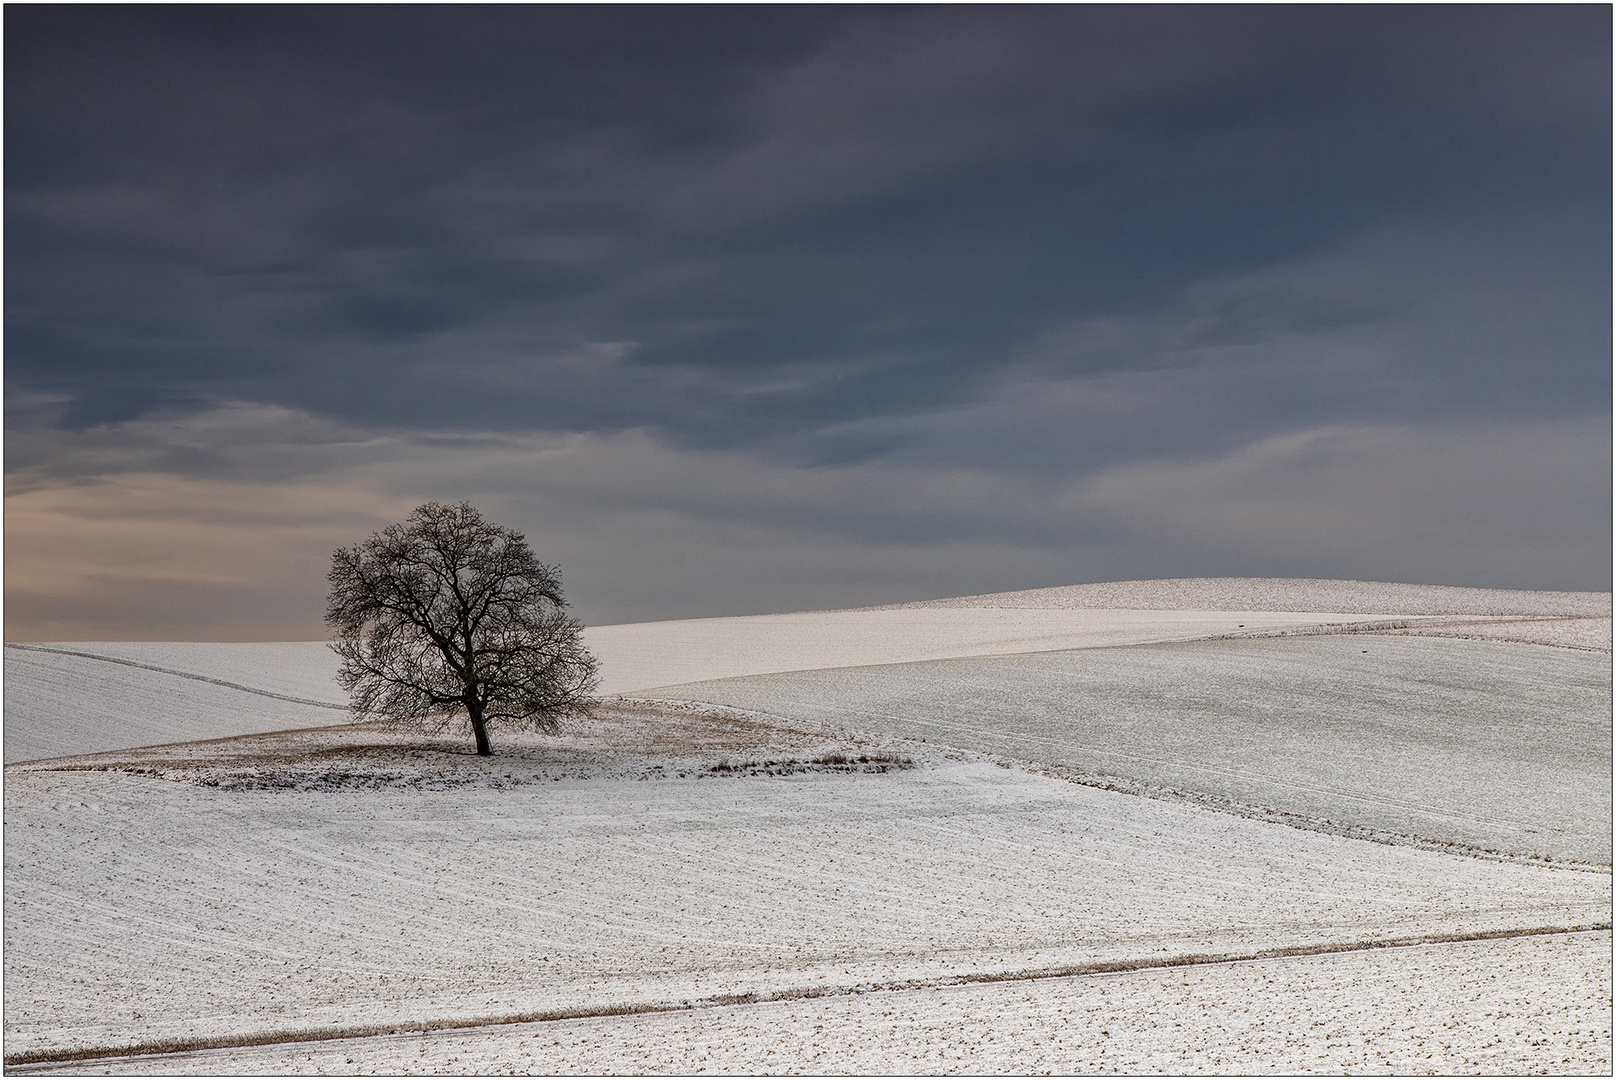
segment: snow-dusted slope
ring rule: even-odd
[[[622,694],[673,683],[782,672],[1186,640],[1236,633],[1276,632],[1329,623],[1372,622],[1382,617],[1372,613],[1090,609],[908,608],[904,609],[814,612],[590,627],[584,634],[588,646],[602,662],[602,694]]]
[[[306,703],[340,706],[347,698],[334,679],[338,660],[324,643],[55,642],[6,646],[5,762],[193,739],[225,737],[291,727],[345,722],[344,713]],[[1330,622],[1361,622],[1372,615],[1196,611],[926,609],[888,611],[820,612],[591,627],[584,632],[587,645],[601,662],[602,694],[628,693],[670,684],[779,672],[1193,639],[1223,634],[1288,630]]]
[[[803,720],[886,733],[1018,759],[1128,790],[1182,792],[1221,805],[1298,815],[1306,819],[1521,854],[1609,863],[1611,856],[1612,683],[1609,654],[1536,646],[1375,634],[1198,642],[752,676],[657,690],[655,696],[715,703]]]
[[[1332,623],[1369,623],[1394,619],[1434,629],[1455,621],[1466,621],[1465,634],[1516,639],[1532,637],[1594,647],[1609,641],[1611,594],[1520,591],[1309,579],[1217,578],[1102,583],[944,599],[863,609],[591,627],[586,636],[591,648],[603,659],[604,693],[623,693],[672,683],[791,671],[1195,639],[1233,633],[1251,634]],[[1484,620],[1526,617],[1576,617],[1576,625],[1488,628]]]
[[[482,783],[445,789],[236,791],[125,773],[9,769],[5,786],[6,1050],[116,1045],[148,1039],[498,1016],[534,1010],[682,1001],[749,992],[846,991],[866,984],[1006,974],[1061,965],[1609,922],[1610,876],[1534,865],[1499,863],[1325,835],[1082,787],[986,764],[938,762],[886,774],[568,780],[532,784],[505,780],[522,762],[489,762]]]
[[[169,669],[234,684],[285,697],[339,704],[347,700],[335,677],[339,661],[325,641],[240,643],[152,641],[148,642],[70,642],[8,643],[6,659],[11,660],[16,649],[48,649],[120,660],[155,669]]]
[[[688,620],[590,627],[584,640],[601,662],[602,694],[623,694],[674,684],[772,673],[1202,639],[1215,636],[1292,632],[1329,624],[1360,624],[1397,619],[1418,632],[1539,639],[1596,648],[1609,641],[1610,594],[1534,593],[1357,582],[1249,579],[1181,579],[1079,586],[944,600],[887,608]],[[6,648],[5,761],[342,722],[342,712],[279,698],[339,706],[347,699],[335,682],[336,658],[321,642],[256,643],[60,642],[34,645],[59,651],[51,654]],[[1563,623],[1507,621],[1524,615],[1570,619]],[[233,686],[211,685],[175,672]]]
[[[940,599],[880,607],[873,610],[929,608],[1052,609],[1120,608],[1162,610],[1350,611],[1408,615],[1519,615],[1612,616],[1611,592],[1560,592],[1491,589],[1348,580],[1261,578],[1184,578],[1097,583]]]
[[[1308,633],[1322,622],[1408,620],[1427,613],[1297,601],[1279,617],[1203,592],[1204,609],[1119,586],[1102,606],[945,606],[592,628],[610,690],[737,671],[691,697],[745,690],[784,721],[643,701],[613,702],[557,736],[495,737],[496,757],[476,758],[465,742],[370,729],[312,730],[6,768],[5,1012],[7,1054],[196,1037],[293,1038],[313,1027],[370,1029],[627,1006],[657,1008],[783,995],[793,1038],[695,1020],[694,1039],[734,1039],[736,1055],[658,1058],[632,1037],[594,1057],[553,1028],[542,1040],[456,1034],[441,1056],[396,1037],[294,1060],[291,1043],[238,1063],[242,1069],[592,1071],[822,1071],[914,1067],[1245,1069],[1609,1071],[1609,993],[1608,936],[1595,949],[1526,950],[1481,940],[1430,965],[1318,957],[1225,979],[1176,1006],[1169,976],[1096,1004],[1089,981],[1065,997],[1047,980],[960,987],[957,983],[1079,967],[1610,926],[1609,872],[1353,838],[1351,815],[1306,829],[1203,808],[1189,782],[1212,774],[1239,782],[1202,800],[1233,809],[1291,789],[1314,801],[1296,814],[1390,806],[1418,832],[1446,816],[1482,826],[1609,828],[1609,652],[1352,633],[1215,641],[1220,635]],[[344,721],[330,653],[319,643],[221,646],[129,642],[88,657],[6,648],[7,759],[43,730],[84,741],[160,742]],[[1592,625],[1610,614],[1604,601],[1485,600],[1434,617],[1441,633],[1488,633],[1523,614]],[[1070,774],[1102,770],[1131,781],[1112,792],[986,761],[970,747]],[[927,1053],[997,1038],[1006,1056],[944,1061]],[[866,1055],[818,1056],[819,1025],[858,1040]],[[870,987],[920,987],[895,1009],[874,1009]],[[1064,1043],[1048,1037],[1056,1016],[1101,1024]],[[889,731],[864,740],[833,729],[842,724]],[[1146,1056],[1069,1057],[1112,1046]],[[1172,783],[1191,797],[1138,798]],[[1220,1056],[1228,1042],[1264,1052]]]
[[[769,1075],[790,1072],[831,1075],[1057,1074],[1267,1075],[1277,1073],[1440,1075],[1610,1074],[1611,933],[1596,931],[1107,974],[828,996],[782,1001],[196,1052],[119,1060],[116,1073],[151,1075],[338,1075],[347,1073],[525,1075],[562,1071],[585,1075]]]
[[[5,651],[4,761],[11,762],[155,744],[217,738],[294,728],[346,723],[350,718],[327,674],[323,688],[315,678],[300,678],[314,652],[303,643],[213,646],[184,643],[153,643],[144,649],[126,644],[110,648],[106,655],[143,656],[166,671],[74,653],[106,648],[101,644],[62,644],[47,646],[6,645]],[[224,686],[226,675],[253,681]],[[323,692],[319,698],[294,693]]]

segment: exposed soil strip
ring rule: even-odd
[[[91,659],[175,676],[283,701],[316,707],[346,711],[350,706],[280,694],[220,679],[125,659],[87,652],[7,642],[5,648],[44,653],[50,653]]]
[[[989,983],[1027,981],[1400,948],[1612,930],[1612,922],[1573,926],[1433,934],[1402,938],[1282,947],[1238,953],[1181,955],[1175,957],[1090,962],[1042,969],[970,974],[950,977],[711,996],[692,1001],[628,1003],[539,1011],[501,1016],[374,1025],[283,1030],[231,1036],[200,1036],[103,1047],[28,1051],[4,1056],[5,1067],[65,1063],[246,1047],[330,1041],[604,1017],[692,1011],[705,1008]]]

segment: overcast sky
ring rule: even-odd
[[[317,639],[330,554],[431,499],[469,500],[560,565],[575,610],[589,623],[823,608],[1102,580],[1217,575],[1336,577],[1519,588],[1611,589],[1611,9],[1607,7],[139,7],[6,7],[6,637],[14,639]]]

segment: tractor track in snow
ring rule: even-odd
[[[229,1036],[193,1036],[113,1046],[70,1049],[41,1049],[4,1056],[7,1072],[50,1072],[53,1066],[73,1066],[93,1061],[109,1064],[117,1060],[225,1049],[438,1033],[582,1019],[698,1011],[702,1009],[994,983],[1008,983],[1205,966],[1450,944],[1611,931],[1611,921],[1588,924],[1452,933],[1434,933],[1406,937],[1291,946],[1217,954],[1190,954],[1171,957],[1088,962],[1034,970],[976,973],[939,978],[871,982],[839,987],[813,987],[711,996],[693,1000],[611,1004],[547,1010],[486,1017],[270,1031]]]

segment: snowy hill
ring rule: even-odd
[[[1301,579],[1169,579],[1074,586],[938,600],[876,608],[598,626],[586,629],[585,642],[601,661],[602,695],[626,694],[677,684],[789,672],[1310,631],[1398,621],[1409,632],[1610,648],[1611,594],[1530,592]],[[5,659],[5,762],[345,722],[345,696],[335,682],[336,660],[324,643],[55,642],[8,646]]]

